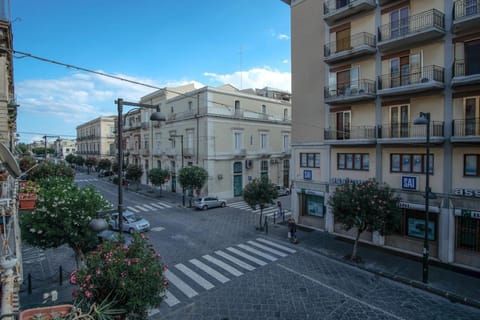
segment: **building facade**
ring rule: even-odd
[[[116,142],[115,140],[116,116],[107,116],[103,117],[100,117],[77,126],[76,130],[77,134],[77,148],[76,153],[85,159],[90,158],[94,158],[98,161],[102,159],[108,159],[112,161],[116,161]]]
[[[69,155],[69,154],[73,154],[76,155],[76,140],[68,139],[58,139],[54,142],[53,146],[55,150],[56,157],[61,160],[65,160],[65,157]]]
[[[394,188],[401,199],[402,219],[397,231],[388,236],[366,233],[361,237],[363,241],[416,255],[422,255],[424,231],[427,226],[431,258],[480,270],[480,8],[480,2],[465,0],[399,1],[387,0],[324,1],[304,0],[283,0],[291,6],[293,119],[292,138],[292,209],[300,223],[347,237],[353,236],[336,223],[328,204],[328,199],[337,186],[347,180],[362,181],[373,178]],[[429,201],[429,220],[425,227],[425,197],[427,171],[431,190],[436,198]],[[420,113],[430,116],[430,126],[414,124]],[[429,138],[429,168],[426,167],[427,129]]]
[[[179,170],[186,166],[198,166],[207,170],[209,174],[208,182],[200,194],[229,198],[239,196],[244,186],[254,178],[267,175],[274,184],[289,186],[291,118],[291,104],[285,96],[289,93],[283,92],[283,99],[275,99],[258,95],[247,90],[243,92],[229,85],[218,87],[205,87],[196,90],[192,85],[183,87],[162,89],[142,98],[140,102],[160,106],[160,110],[166,117],[166,121],[161,123],[149,122],[149,116],[155,110],[141,109],[136,123],[140,130],[135,137],[127,137],[126,145],[132,161],[132,151],[136,145],[140,147],[138,151],[141,165],[144,171],[143,183],[148,183],[146,173],[152,168],[163,168],[171,171],[171,177],[164,187],[171,191],[182,192],[176,178]]]

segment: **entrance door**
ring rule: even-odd
[[[243,177],[242,179],[243,173],[243,169],[242,162],[238,161],[234,163],[233,168],[233,197],[237,197],[242,195],[243,183]]]
[[[476,111],[476,99],[474,98],[469,98],[465,100],[465,135],[469,136],[477,134],[476,121],[477,116]]]

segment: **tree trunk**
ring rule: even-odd
[[[260,231],[262,228],[262,219],[263,211],[263,207],[260,207],[260,211],[259,226]]]
[[[351,259],[352,261],[356,261],[357,259],[357,251],[358,243],[360,235],[363,231],[363,229],[361,229],[357,228],[357,234],[354,243],[352,255],[351,254]]]
[[[76,263],[77,269],[83,268],[85,265],[85,256],[84,252],[80,249],[74,249]]]

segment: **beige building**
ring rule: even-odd
[[[384,0],[283,0],[291,6],[293,119],[292,138],[292,209],[300,224],[310,226],[347,237],[352,236],[337,224],[327,204],[330,195],[337,185],[348,179],[358,181],[374,178],[391,186],[401,198],[402,221],[394,234],[383,237],[378,234],[364,234],[362,241],[415,255],[422,255],[424,237],[426,173],[429,172],[430,187],[436,198],[429,201],[428,234],[431,258],[480,270],[480,2],[465,0],[400,1]],[[413,124],[421,113],[429,113],[430,165],[426,168],[427,126]]]
[[[60,159],[64,160],[67,155],[72,154],[76,155],[76,140],[68,139],[56,139],[53,146],[55,150],[55,153],[58,159]]]
[[[116,150],[115,129],[117,116],[103,116],[105,117],[100,117],[77,126],[76,130],[77,132],[77,148],[76,153],[85,159],[90,158],[96,158],[97,162],[102,159],[108,159],[115,162]]]
[[[149,122],[149,116],[154,110],[142,109],[135,122],[140,131],[133,140],[127,129],[126,149],[131,160],[133,150],[138,153],[142,167],[145,173],[152,168],[160,167],[172,171],[172,176],[166,186],[169,191],[182,192],[176,178],[178,170],[185,166],[195,165],[206,169],[209,174],[208,183],[200,193],[226,198],[240,196],[243,187],[254,178],[267,175],[273,183],[289,186],[291,107],[288,93],[276,90],[281,99],[275,99],[258,95],[255,91],[247,90],[243,92],[229,85],[218,87],[205,87],[196,89],[192,85],[183,87],[162,89],[142,98],[141,102],[160,106],[160,110],[166,117],[166,121],[162,123]],[[147,183],[145,174],[142,181]],[[129,115],[126,123],[129,125]]]

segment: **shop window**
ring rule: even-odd
[[[303,198],[302,214],[311,216],[324,217],[324,198],[323,196],[307,194],[303,194],[302,200]]]
[[[400,224],[395,227],[394,232],[402,235],[420,239],[424,239],[425,235],[425,212],[410,209],[402,208],[402,218]],[[433,213],[429,213],[428,230],[428,239],[431,241],[437,241],[437,215]]]
[[[464,176],[476,177],[480,177],[480,155],[468,154],[464,156]]]
[[[369,154],[363,154],[357,153],[353,154],[349,153],[338,153],[337,156],[337,169],[342,170],[360,170],[369,171]]]
[[[456,217],[456,244],[457,248],[461,248],[476,251],[480,251],[480,219],[473,218],[471,215],[462,216]]]

